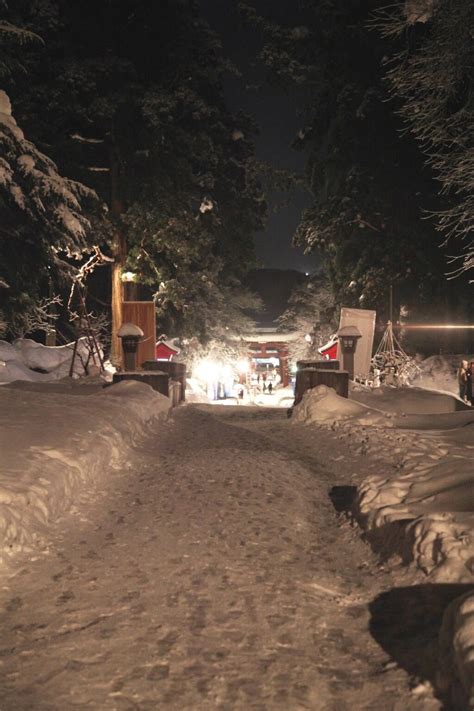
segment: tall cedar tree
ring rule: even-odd
[[[16,121],[8,95],[2,90],[0,94],[0,270],[0,330],[11,335],[14,323],[21,323],[34,308],[43,293],[48,291],[52,282],[71,277],[86,252],[90,250],[92,227],[84,212],[99,208],[97,195],[84,185],[60,175],[54,162],[29,141]],[[40,43],[39,37],[14,24],[0,20],[0,46],[3,54],[0,63],[0,78],[4,82],[24,71],[21,61],[22,52],[32,43]]]
[[[474,23],[474,6],[471,0],[453,0],[449,2],[430,2],[418,0],[410,0],[393,6],[388,10],[379,12],[374,23],[385,38],[405,38],[401,48],[387,62],[387,74],[393,95],[401,102],[399,113],[417,141],[435,175],[442,185],[443,193],[447,195],[451,203],[445,210],[437,214],[439,230],[444,234],[449,250],[458,256],[451,260],[453,275],[474,269],[474,116],[474,79],[473,75],[474,49],[472,30]]]
[[[71,3],[66,0],[17,0],[11,19],[20,20],[44,39],[44,46],[37,47],[25,57],[26,72],[9,87],[24,125],[41,146],[47,145],[54,158],[67,173],[93,186],[110,207],[111,243],[116,255],[116,276],[124,268],[138,272],[140,281],[150,285],[156,294],[160,330],[172,329],[173,333],[198,335],[202,341],[225,329],[240,312],[242,298],[240,279],[253,260],[253,233],[263,227],[267,208],[258,181],[252,138],[255,126],[245,115],[231,115],[224,103],[220,79],[228,69],[219,40],[198,16],[196,3],[189,0],[130,0]]]
[[[288,15],[300,22],[284,27],[260,16],[247,4],[242,4],[244,16],[260,28],[263,38],[261,57],[268,68],[271,80],[285,86],[298,86],[305,98],[301,129],[294,141],[295,148],[307,150],[307,181],[314,198],[312,206],[305,211],[294,242],[308,250],[320,249],[325,257],[329,277],[340,305],[376,309],[383,320],[387,318],[389,309],[389,285],[393,284],[396,316],[400,302],[407,305],[413,317],[439,315],[440,307],[447,316],[462,318],[462,311],[467,305],[467,290],[459,284],[454,288],[446,279],[445,255],[439,247],[434,225],[423,211],[440,205],[430,170],[424,170],[416,144],[409,137],[400,135],[402,126],[386,93],[382,60],[388,50],[387,42],[369,28],[369,21],[380,2],[352,0],[320,0],[316,3],[303,1]]]

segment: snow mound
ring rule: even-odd
[[[388,412],[399,414],[409,414],[418,415],[444,413],[470,409],[461,400],[449,392],[443,392],[416,387],[390,387],[382,386],[375,389],[357,387],[352,389],[350,395],[351,399],[371,407]]]
[[[148,423],[157,417],[164,417],[170,408],[170,400],[144,384],[133,381],[126,381],[104,388],[96,381],[89,385],[86,378],[83,385],[69,386],[65,382],[53,383],[16,383],[0,388],[0,561],[6,563],[18,551],[32,551],[47,534],[48,527],[87,493],[93,492],[115,467],[124,466],[131,447],[145,434]]]
[[[458,393],[458,387],[456,373],[461,360],[467,358],[467,355],[441,356],[430,356],[419,363],[419,369],[417,375],[411,380],[411,384],[420,387],[449,392],[456,394]]]
[[[442,693],[450,690],[454,708],[467,709],[474,709],[474,654],[473,650],[474,630],[474,594],[471,590],[453,601],[445,611],[439,637],[439,669],[437,683]]]
[[[331,425],[334,421],[357,420],[360,424],[371,425],[384,424],[389,427],[389,416],[380,411],[358,402],[339,396],[334,390],[325,385],[320,385],[305,392],[301,402],[293,408],[292,422],[296,424],[326,423]]]
[[[432,458],[421,459],[410,471],[390,477],[382,475],[367,477],[358,489],[358,504],[360,512],[366,517],[366,526],[370,529],[381,529],[396,522],[404,522],[404,535],[415,565],[437,582],[474,582],[474,473],[468,456],[463,460],[460,454],[456,470],[451,459],[436,462],[436,456],[446,457],[447,451],[433,447]]]
[[[91,353],[89,341],[85,336],[78,340],[76,348],[74,342],[61,346],[46,346],[31,339],[22,338],[17,340],[12,344],[5,341],[0,341],[0,384],[21,380],[40,382],[59,379],[69,376],[72,359],[74,355],[73,377],[80,377],[98,370],[98,353]]]
[[[6,362],[0,360],[0,383],[7,383],[17,381],[35,381],[39,382],[52,380],[49,374],[37,372],[29,368],[19,361],[13,359]]]

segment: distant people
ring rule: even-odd
[[[239,400],[243,400],[244,395],[244,391],[243,388],[240,388],[238,392],[238,396]]]
[[[468,365],[469,365],[467,360],[462,360],[457,373],[459,389],[459,397],[465,402],[467,402],[468,372]],[[472,379],[471,381],[471,392],[472,390]]]
[[[272,394],[273,386],[272,382],[269,382],[268,385],[268,393],[271,395]]]

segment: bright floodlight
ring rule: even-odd
[[[402,323],[401,325],[403,329],[416,330],[443,329],[474,329],[474,325],[470,324],[438,324],[416,323],[408,324]]]
[[[232,377],[232,372],[230,366],[221,364],[220,369],[220,376],[225,380],[227,380]]]
[[[237,364],[237,368],[240,373],[247,373],[249,369],[249,365],[248,360],[240,360]]]
[[[219,368],[219,364],[214,361],[208,360],[201,360],[198,364],[195,370],[195,373],[198,378],[208,383],[215,381],[217,377]]]

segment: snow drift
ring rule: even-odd
[[[365,477],[358,486],[356,507],[360,521],[379,548],[388,556],[396,554],[419,570],[432,582],[474,584],[474,467],[472,461],[474,446],[474,411],[449,392],[438,392],[414,388],[382,388],[375,390],[357,386],[352,389],[350,400],[341,398],[333,390],[320,386],[305,394],[301,403],[293,409],[293,423],[330,427],[357,448],[357,452],[378,462],[379,472]],[[440,689],[455,691],[455,696],[462,699],[462,708],[474,708],[474,592],[470,591],[446,610],[440,642],[441,667]],[[446,388],[447,369],[443,362],[442,379],[433,365],[429,383],[441,380]]]
[[[85,493],[96,489],[104,477],[110,476],[111,468],[124,466],[129,449],[145,432],[148,423],[155,418],[166,414],[170,407],[170,400],[145,385],[134,381],[126,381],[104,388],[100,380],[88,379],[78,381],[69,380],[52,383],[17,382],[0,388],[0,560],[5,563],[15,552],[32,550],[46,533],[48,526],[77,502]]]
[[[0,340],[0,384],[17,380],[42,382],[59,379],[69,376],[72,359],[74,355],[73,377],[78,377],[98,371],[98,362],[97,354],[91,354],[89,343],[86,337],[79,338],[76,347],[74,343],[54,347],[41,344],[26,338],[18,339],[12,344],[6,341]]]
[[[361,403],[342,397],[336,394],[335,390],[324,385],[320,385],[310,390],[306,391],[301,402],[293,409],[292,422],[296,424],[308,424],[315,423],[328,424],[348,420],[357,421],[362,424],[379,424],[383,423],[388,426],[389,418],[385,413]]]

